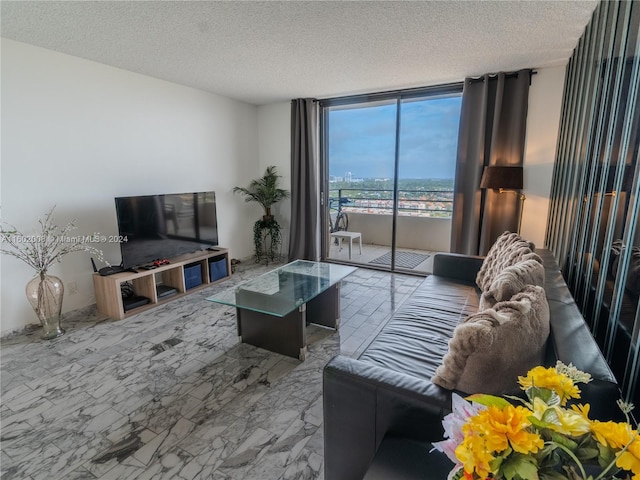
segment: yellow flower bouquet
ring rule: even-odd
[[[449,475],[449,480],[476,480],[495,479],[518,480],[600,480],[625,479],[640,480],[640,438],[629,417],[633,405],[617,402],[626,417],[626,422],[589,420],[589,405],[573,404],[568,409],[567,402],[580,398],[580,390],[576,384],[590,382],[590,375],[558,362],[555,368],[535,367],[523,377],[519,377],[519,383],[527,398],[509,397],[505,398],[481,394],[472,395],[465,400],[454,394],[452,412],[443,419],[446,440],[432,444],[435,449],[444,453],[456,464]]]

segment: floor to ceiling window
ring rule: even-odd
[[[323,258],[390,270],[429,273],[431,266],[431,251],[449,251],[452,205],[462,87],[458,84],[441,87],[328,100],[323,101],[323,155],[325,178],[323,183],[324,233]]]

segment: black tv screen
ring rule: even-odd
[[[123,267],[130,268],[147,264],[159,259],[168,259],[187,253],[199,251],[218,244],[218,237],[215,192],[189,193],[120,197],[115,198],[116,211]]]

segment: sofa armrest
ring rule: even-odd
[[[551,333],[550,340],[551,358],[567,364],[571,363],[578,369],[589,373],[593,379],[587,384],[580,384],[581,395],[580,402],[591,404],[590,418],[602,420],[624,420],[623,416],[615,401],[621,398],[621,393],[616,379],[593,337],[576,304],[572,301],[549,300]]]
[[[451,253],[443,253],[439,252],[434,255],[433,272],[434,275],[440,276],[472,283],[475,283],[477,275],[482,265],[484,257]]]
[[[325,479],[330,480],[349,480],[362,479],[374,457],[379,445],[386,434],[424,441],[438,441],[443,439],[442,419],[451,409],[451,392],[426,380],[396,372],[355,359],[338,355],[325,366],[323,374],[323,400],[325,456]]]

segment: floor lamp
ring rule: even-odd
[[[490,189],[497,190],[501,193],[511,193],[515,195],[519,198],[518,219],[518,229],[517,233],[519,234],[521,225],[523,208],[526,196],[517,190],[523,189],[523,166],[485,166],[483,172],[480,185],[480,189]]]

